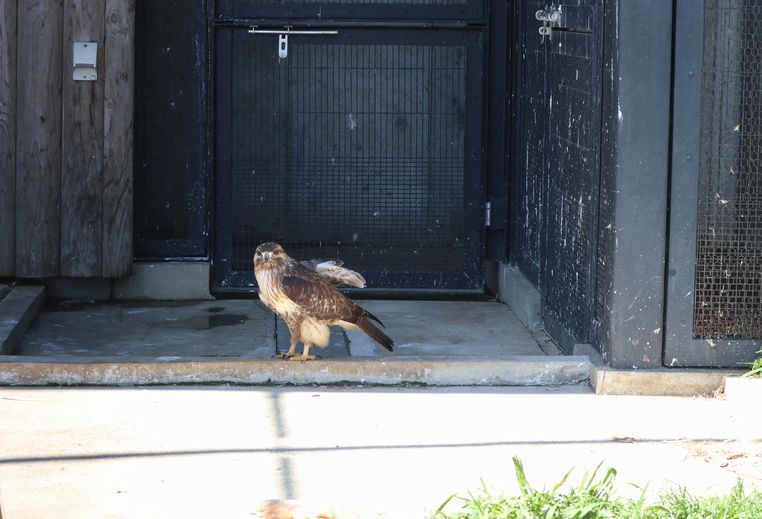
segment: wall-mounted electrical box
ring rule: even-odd
[[[73,79],[76,81],[93,81],[97,80],[97,43],[93,42],[74,42],[73,49]]]

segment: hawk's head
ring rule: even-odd
[[[266,242],[259,245],[256,250],[253,260],[255,270],[269,270],[271,269],[285,266],[290,260],[290,258],[285,251],[279,244],[272,242]]]

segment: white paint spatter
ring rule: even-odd
[[[623,113],[621,109],[621,105],[619,102],[617,107],[618,109],[618,119],[619,121],[623,121]]]

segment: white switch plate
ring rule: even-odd
[[[97,80],[97,48],[98,44],[94,42],[74,42],[73,49],[73,79],[80,81],[93,81]]]

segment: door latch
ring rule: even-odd
[[[284,60],[288,55],[288,47],[289,35],[338,35],[338,30],[333,29],[319,30],[294,30],[292,26],[286,26],[280,29],[261,29],[256,26],[253,26],[249,28],[248,34],[276,34],[278,37],[277,49],[279,58]]]
[[[561,12],[559,7],[553,5],[536,11],[535,16],[537,20],[542,22],[542,26],[538,29],[542,39],[543,44],[546,37],[551,38],[552,34],[553,28],[559,26],[561,21]]]

